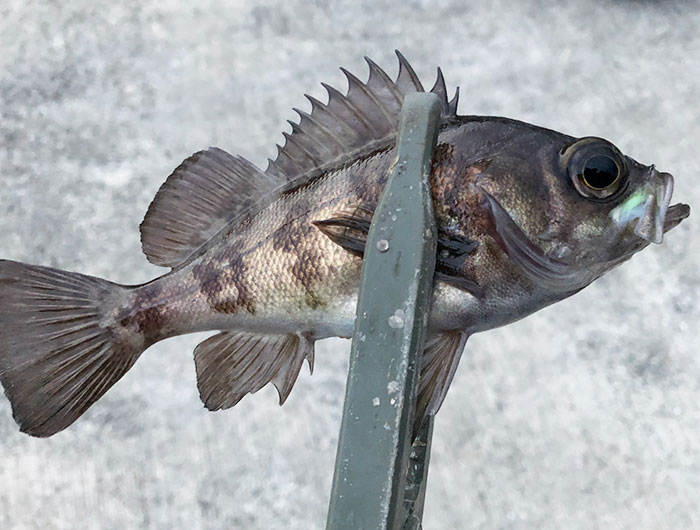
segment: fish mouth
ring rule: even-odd
[[[615,260],[604,263],[605,267],[585,267],[565,262],[549,256],[524,233],[505,208],[489,193],[477,183],[476,187],[485,199],[484,205],[489,212],[495,229],[495,238],[511,260],[517,264],[529,278],[550,291],[571,293],[580,290],[601,275],[604,271],[628,259],[635,252],[646,245],[637,245],[634,251],[625,253]],[[634,226],[634,234],[647,243],[661,243],[664,234],[680,224],[690,213],[690,206],[681,203],[669,205],[673,191],[673,178],[670,174],[657,172],[652,166],[650,170],[653,174],[651,183],[643,187],[611,211],[610,217],[623,229]]]
[[[690,207],[685,204],[677,204],[670,206],[674,188],[674,180],[672,175],[668,173],[660,173],[652,165],[649,169],[650,177],[649,182],[633,193],[623,202],[611,211],[610,216],[620,229],[624,229],[629,226],[634,226],[634,234],[648,243],[660,244],[663,240],[663,235],[676,226],[690,214]]]

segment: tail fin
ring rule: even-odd
[[[127,372],[147,345],[140,335],[115,324],[111,313],[124,298],[128,288],[100,279],[50,268],[0,260],[0,379],[12,406],[13,415],[22,432],[39,437],[48,437],[69,426]]]

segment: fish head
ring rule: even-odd
[[[689,215],[690,207],[684,204],[671,204],[674,180],[672,175],[642,164],[623,154],[609,141],[595,137],[573,138],[548,131],[544,141],[534,142],[530,134],[530,140],[509,150],[507,145],[501,145],[502,156],[492,156],[474,180],[482,204],[490,215],[493,235],[511,260],[537,284],[548,290],[563,293],[577,291],[650,244],[662,242],[664,234],[676,226]]]

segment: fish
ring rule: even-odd
[[[198,392],[207,410],[227,409],[270,383],[278,390],[280,405],[287,399],[305,361],[313,371],[315,342],[326,337],[352,337],[364,250],[371,221],[388,177],[397,163],[395,144],[402,102],[407,94],[426,91],[407,59],[397,50],[399,69],[394,79],[368,57],[369,76],[366,82],[342,68],[349,86],[345,93],[325,83],[327,103],[307,95],[312,110],[293,109],[299,115],[264,171],[243,158],[214,147],[194,153],[172,172],[155,196],[140,227],[142,249],[150,263],[170,269],[156,279],[140,285],[120,285],[107,280],[44,266],[0,259],[0,379],[21,432],[46,438],[70,426],[118,381],[151,345],[174,336],[203,331],[217,332],[194,348]],[[418,423],[437,412],[450,386],[469,335],[511,323],[576,293],[679,225],[691,213],[688,204],[671,204],[674,176],[633,160],[608,141],[595,136],[575,137],[509,118],[457,114],[459,88],[450,99],[441,69],[431,91],[441,103],[440,129],[429,175],[438,239],[427,343],[422,355],[416,414]]]

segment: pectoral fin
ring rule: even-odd
[[[280,405],[285,402],[296,380],[304,360],[307,359],[311,371],[313,366],[313,342],[303,334],[273,335],[261,335],[243,332],[222,332],[204,341],[197,346],[194,353],[197,376],[197,383],[201,398],[207,409],[214,411],[233,407],[247,394],[256,392],[271,382],[276,388],[279,395]]]
[[[372,219],[373,213],[369,210],[361,207],[351,211],[341,212],[329,219],[318,221],[312,223],[335,243],[342,247],[349,252],[360,257],[364,256],[364,251]]]
[[[477,296],[481,295],[482,289],[478,284],[464,276],[463,271],[464,262],[477,247],[478,243],[458,234],[451,234],[439,228],[438,232],[437,253],[435,275],[436,280],[442,281],[469,292]],[[373,214],[370,210],[361,207],[354,210],[342,212],[331,218],[312,223],[318,228],[329,238],[352,254],[362,257],[364,252]]]

